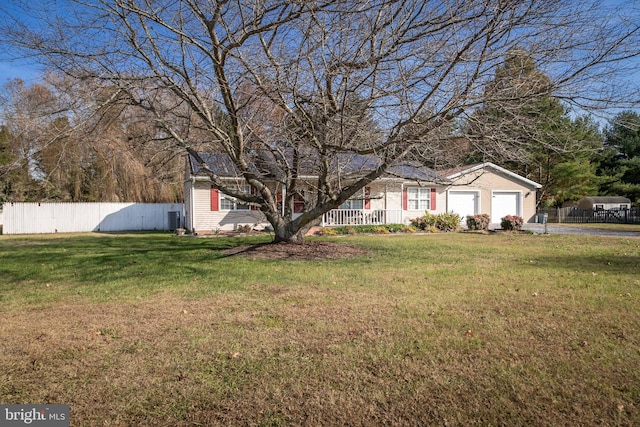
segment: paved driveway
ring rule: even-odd
[[[552,234],[570,234],[593,235],[608,236],[631,237],[640,237],[640,225],[637,232],[631,231],[621,231],[586,228],[566,226],[564,225],[547,224],[547,233]],[[528,230],[537,233],[541,234],[545,232],[545,226],[542,224],[525,224],[523,227],[524,230]]]

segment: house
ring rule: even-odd
[[[386,173],[337,208],[325,214],[318,225],[324,226],[401,223],[406,225],[414,218],[424,215],[425,211],[434,214],[454,211],[460,215],[463,223],[466,215],[485,213],[490,215],[492,223],[499,223],[502,217],[510,214],[521,216],[529,223],[535,218],[536,192],[541,186],[534,182],[491,163],[466,166],[462,169],[437,172],[415,163],[405,163],[389,168]],[[256,228],[268,226],[262,213],[219,191],[190,155],[187,164],[187,173],[185,181],[185,227],[193,233],[206,234],[218,231],[234,230],[247,225]],[[236,168],[221,154],[202,154],[202,158],[210,169],[223,179],[235,182],[240,186],[245,185],[237,176]],[[376,162],[371,158],[350,155],[348,162],[338,163],[337,167],[346,178],[350,169],[355,171],[374,166]],[[302,213],[303,200],[298,198],[294,205],[294,215]],[[313,197],[313,176],[307,175],[303,178],[308,180],[309,189],[307,197]],[[280,194],[283,190],[279,187],[278,180],[274,179],[274,191]],[[264,174],[268,166],[258,166]]]
[[[596,196],[592,197],[585,197],[577,201],[577,208],[585,210],[611,210],[609,209],[627,210],[631,208],[631,202],[628,198],[616,196]]]

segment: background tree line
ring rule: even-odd
[[[49,74],[42,81],[28,85],[20,80],[7,81],[2,87],[0,96],[3,121],[0,125],[0,201],[106,201],[173,202],[182,200],[182,180],[184,176],[184,159],[169,145],[162,143],[162,131],[154,126],[152,117],[109,99],[110,89],[91,87],[81,81]],[[546,94],[549,78],[537,69],[532,58],[524,50],[515,50],[508,55],[485,90],[484,103],[470,115],[446,128],[445,134],[425,143],[416,158],[425,164],[439,170],[482,161],[491,161],[543,185],[539,195],[539,205],[554,206],[589,195],[622,195],[636,203],[640,202],[640,114],[630,110],[616,114],[602,130],[589,116],[572,116],[568,108],[557,98]],[[354,108],[341,120],[352,120],[350,127],[361,134],[360,139],[370,138],[375,125],[371,118],[365,118],[355,99]],[[272,113],[259,121],[275,122],[281,119]]]
[[[109,88],[92,86],[88,82],[50,74],[37,83],[28,84],[19,79],[7,81],[0,90],[0,202],[15,201],[112,202],[174,202],[182,200],[183,161],[159,141],[152,121],[139,110],[134,110],[111,99],[113,92]]]

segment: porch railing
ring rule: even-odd
[[[373,225],[396,224],[403,223],[402,210],[368,210],[346,209],[335,209],[326,213],[323,217],[322,222],[322,226],[334,226],[357,225]]]

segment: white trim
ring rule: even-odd
[[[535,182],[517,174],[490,162],[485,162],[453,174],[445,177],[452,180],[462,176],[479,170],[485,168],[492,168],[504,174],[521,181],[537,189],[542,188],[542,185]]]
[[[195,234],[196,227],[194,222],[195,218],[195,184],[196,180],[193,176],[189,186],[190,197],[189,204],[190,230],[190,231]]]

